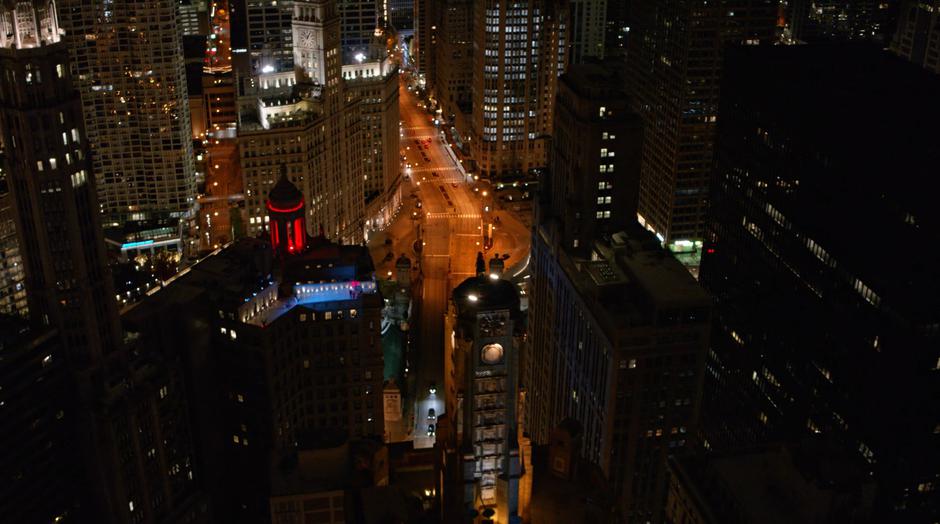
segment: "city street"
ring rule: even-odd
[[[407,87],[408,74],[403,74],[400,89],[400,108],[402,123],[401,149],[411,167],[409,182],[405,180],[402,192],[406,196],[401,212],[382,237],[390,239],[391,243],[372,247],[378,274],[384,275],[393,270],[394,259],[383,261],[382,253],[391,252],[396,257],[403,252],[415,261],[414,245],[420,234],[421,242],[420,272],[422,280],[417,299],[417,349],[410,363],[410,372],[414,375],[408,384],[415,389],[406,397],[415,401],[413,409],[405,409],[404,417],[414,417],[414,444],[416,448],[431,447],[435,440],[428,435],[428,424],[438,422],[428,419],[428,411],[433,408],[437,417],[444,413],[443,364],[444,319],[451,290],[466,278],[473,275],[477,251],[482,251],[484,219],[491,220],[497,215],[491,210],[485,213],[482,192],[463,171],[443,142],[431,115],[419,105],[419,99]],[[529,248],[529,230],[507,213],[499,213],[500,219],[488,257],[493,253],[508,253],[507,267],[523,264]],[[429,393],[432,385],[436,386],[436,394]]]

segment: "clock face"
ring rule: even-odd
[[[489,364],[496,364],[502,361],[504,351],[503,347],[497,343],[484,345],[481,351],[481,358],[484,363]]]
[[[300,39],[302,46],[309,48],[313,46],[314,42],[314,36],[312,31],[307,30],[300,33]]]

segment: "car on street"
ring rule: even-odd
[[[432,421],[437,419],[436,418],[436,413],[434,408],[430,408],[427,415],[427,419]]]
[[[428,424],[427,433],[427,437],[431,437],[435,436],[435,429],[436,429],[434,424]]]
[[[436,384],[435,382],[431,382],[429,385],[429,390],[428,388],[429,394],[434,395],[436,394]]]

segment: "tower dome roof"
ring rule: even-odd
[[[268,198],[269,204],[273,211],[291,209],[295,208],[303,203],[303,193],[287,178],[286,171],[286,167],[282,166],[281,174],[278,181],[269,193]]]

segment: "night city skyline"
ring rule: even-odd
[[[875,524],[940,524],[940,212],[935,204],[940,151],[940,0],[3,0],[0,8],[0,522],[31,524]]]

